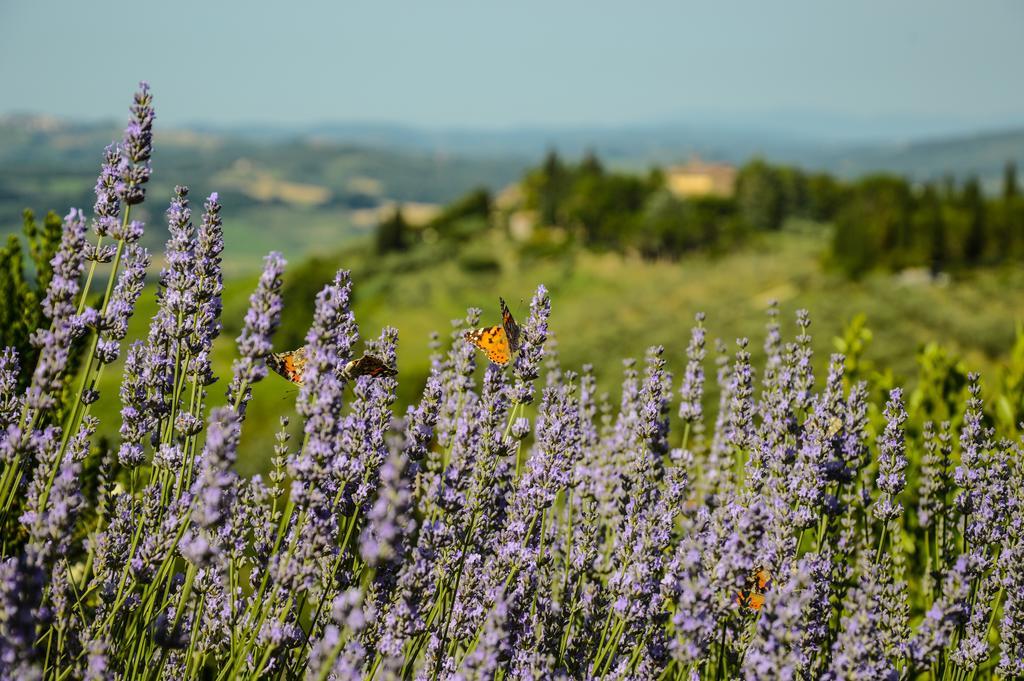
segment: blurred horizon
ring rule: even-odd
[[[60,12],[44,4],[15,0],[0,7],[0,61],[21,67],[0,71],[0,115],[41,114],[76,121],[121,120],[125,95],[141,79],[152,83],[162,128],[301,132],[331,126],[396,128],[434,134],[454,131],[490,135],[519,131],[624,131],[682,127],[819,143],[889,143],[1024,127],[1024,91],[1008,86],[1024,66],[1019,40],[1024,26],[1024,5],[1005,0],[979,5],[915,0],[894,5],[873,1],[840,6],[793,0],[767,6],[750,0],[717,7],[684,6],[667,1],[647,3],[641,10],[605,3],[519,3],[514,9],[446,1],[420,7],[393,2],[344,6],[320,0],[283,8],[270,3],[225,2],[210,6],[190,0],[170,6],[137,4],[116,0],[90,4],[60,3]]]

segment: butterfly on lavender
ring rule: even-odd
[[[494,326],[477,328],[465,332],[464,338],[486,354],[489,360],[494,363],[503,366],[511,360],[513,353],[519,350],[520,344],[521,328],[512,315],[507,305],[503,299],[499,298],[502,320],[502,324]]]

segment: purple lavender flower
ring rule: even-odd
[[[39,411],[51,409],[56,405],[57,397],[62,389],[62,380],[70,359],[72,344],[84,331],[82,320],[76,317],[76,299],[81,289],[80,278],[84,269],[85,219],[80,210],[74,209],[65,217],[61,243],[51,263],[53,274],[43,302],[43,312],[51,321],[51,329],[37,329],[31,339],[34,346],[40,350],[39,358],[24,400],[29,408]]]
[[[1011,515],[1011,499],[1014,495],[1010,488],[1011,472],[1010,460],[1016,455],[1009,442],[993,442],[993,432],[984,425],[979,378],[977,374],[969,374],[969,396],[961,433],[961,463],[954,471],[954,480],[962,489],[957,498],[957,506],[966,518],[966,535],[970,546],[975,550],[983,552],[1005,540],[1007,535],[1005,519]]]
[[[211,413],[205,446],[198,461],[199,474],[192,486],[193,509],[191,513],[192,527],[179,544],[180,551],[188,560],[199,565],[206,565],[211,558],[224,551],[226,539],[231,533],[232,508],[235,500],[237,485],[237,476],[233,470],[240,434],[240,422],[234,411],[227,407],[221,407]]]
[[[669,644],[670,653],[676,664],[683,668],[702,662],[708,654],[712,639],[717,632],[719,619],[722,615],[721,606],[722,594],[715,592],[708,572],[704,566],[703,560],[708,548],[706,543],[710,537],[702,532],[684,536],[676,548],[674,556],[662,580],[662,592],[665,598],[674,604],[671,622],[675,636]]]
[[[951,485],[951,463],[952,447],[949,422],[944,422],[936,433],[934,423],[929,421],[924,424],[922,435],[924,446],[919,494],[918,519],[922,528],[931,528],[935,522],[945,514],[947,507],[946,497]]]
[[[696,316],[696,324],[691,331],[691,337],[687,350],[688,361],[680,390],[680,398],[679,417],[689,426],[703,420],[703,407],[702,402],[705,376],[702,364],[705,356],[705,341],[706,333],[703,326],[704,314],[699,312]]]
[[[509,609],[504,596],[500,597],[488,613],[479,642],[475,650],[464,659],[453,681],[484,681],[496,678],[499,669],[504,669],[512,656],[512,648],[511,641],[518,638],[517,632],[510,631],[508,621]]]
[[[410,405],[406,414],[405,441],[404,450],[407,457],[413,461],[420,461],[426,456],[432,439],[439,415],[440,400],[443,393],[440,376],[436,370],[432,370],[431,374],[428,378],[421,399],[417,405]]]
[[[120,199],[117,192],[117,186],[120,179],[118,173],[120,155],[117,146],[112,144],[105,149],[104,158],[95,188],[96,200],[94,204],[94,228],[96,235],[102,237],[107,236],[120,226]]]
[[[397,580],[398,570],[408,551],[411,538],[416,535],[417,523],[414,513],[410,472],[407,462],[401,454],[393,454],[380,469],[381,488],[377,498],[367,514],[367,523],[360,536],[360,556],[365,563],[376,570],[377,599],[389,599]]]
[[[332,605],[331,623],[325,630],[322,638],[314,645],[309,657],[307,675],[309,679],[325,678],[348,679],[361,678],[363,674],[363,667],[367,652],[359,641],[358,634],[369,624],[362,603],[363,596],[358,589],[350,589],[337,596]]]
[[[829,561],[813,554],[804,555],[786,580],[780,579],[781,587],[770,595],[757,622],[757,630],[741,665],[745,678],[750,680],[771,679],[799,679],[811,677],[815,654],[827,638],[830,612],[829,602],[830,586],[828,579],[830,568]]]
[[[729,410],[732,403],[731,389],[733,385],[729,363],[728,347],[720,339],[716,339],[716,373],[719,390],[719,403],[711,445],[702,467],[703,474],[700,483],[706,495],[716,504],[718,497],[729,493],[735,485],[734,462],[734,452],[730,445],[731,430],[728,426],[731,418]]]
[[[731,383],[729,391],[730,401],[726,426],[728,445],[738,457],[750,453],[749,467],[755,480],[762,480],[764,475],[763,464],[757,455],[757,450],[754,446],[754,428],[753,419],[754,411],[753,390],[754,380],[749,353],[746,349],[749,341],[745,337],[736,341],[738,347],[734,366],[730,376]]]
[[[529,404],[533,397],[533,382],[537,377],[541,362],[544,356],[544,345],[548,335],[547,321],[550,314],[550,300],[545,286],[539,285],[531,302],[529,315],[521,331],[519,352],[513,364],[513,374],[516,380],[512,395],[513,401],[518,404]]]
[[[974,670],[988,659],[990,653],[988,639],[999,579],[998,571],[991,571],[981,576],[970,601],[970,606],[966,614],[966,620],[961,637],[954,649],[949,652],[949,659],[963,670],[969,672]],[[968,564],[968,569],[980,570],[984,566]],[[971,561],[976,560],[969,556]],[[1018,565],[1013,569],[1019,569]]]
[[[127,334],[128,322],[134,311],[135,305],[143,289],[145,276],[150,262],[148,251],[136,245],[132,245],[127,248],[125,255],[125,267],[121,272],[106,310],[100,321],[101,334],[97,344],[96,355],[100,362],[106,364],[113,362],[119,354],[120,342]]]
[[[714,561],[711,573],[712,587],[718,598],[730,603],[736,594],[745,588],[751,575],[762,569],[774,574],[782,561],[783,547],[774,542],[769,529],[774,525],[773,510],[760,496],[750,496],[733,500],[715,510],[709,527],[714,554],[705,557],[705,561]]]
[[[341,425],[343,436],[337,448],[338,460],[348,460],[336,469],[339,474],[338,484],[343,487],[352,488],[351,501],[357,508],[364,509],[368,504],[373,492],[377,488],[379,469],[389,455],[385,436],[392,423],[391,406],[395,400],[396,379],[387,376],[375,377],[365,376],[356,378],[353,388],[355,398],[351,403],[351,409]],[[367,349],[390,367],[395,364],[398,333],[393,327],[384,327],[378,340],[367,343]]]
[[[54,322],[70,318],[74,313],[77,302],[76,298],[81,290],[80,278],[84,268],[83,256],[85,249],[85,219],[81,210],[72,209],[64,219],[61,243],[50,264],[53,270],[53,275],[42,304],[45,316]]]
[[[879,468],[877,482],[881,495],[872,508],[873,516],[889,523],[902,515],[902,506],[897,499],[905,486],[906,482],[904,471],[907,466],[903,428],[907,415],[902,403],[902,392],[898,387],[891,391],[885,410],[886,426],[878,441],[879,455]]]
[[[122,157],[118,167],[119,179],[116,187],[120,199],[129,206],[142,203],[145,195],[145,186],[151,175],[150,157],[152,153],[153,125],[155,115],[148,83],[140,82],[139,89],[135,94],[134,102],[131,108],[132,118],[126,129],[121,147]]]
[[[898,676],[893,660],[885,645],[892,632],[886,632],[886,610],[883,566],[865,561],[861,564],[861,574],[855,587],[846,599],[838,635],[833,645],[829,678],[863,681],[896,680]]]
[[[673,376],[666,369],[666,363],[664,359],[664,347],[654,346],[648,349],[645,358],[646,367],[644,383],[640,395],[641,402],[639,415],[641,427],[638,432],[660,466],[662,457],[669,452],[668,436],[669,422],[669,403]]]
[[[762,393],[769,394],[776,388],[779,374],[783,364],[783,358],[782,354],[783,348],[779,315],[778,301],[773,299],[769,301],[766,313],[768,317],[766,328],[766,335],[764,343],[765,362]]]
[[[153,426],[171,412],[178,358],[188,356],[186,338],[188,334],[186,323],[198,309],[193,285],[195,280],[192,270],[196,246],[195,231],[191,221],[187,187],[178,186],[167,212],[169,237],[165,251],[166,266],[161,270],[158,297],[159,307],[151,322],[144,352],[139,353],[138,377],[145,388],[146,399],[142,407],[153,420]],[[141,418],[144,412],[140,409],[136,418]]]
[[[804,429],[792,461],[788,461],[788,456],[777,457],[771,461],[774,485],[778,490],[777,494],[788,510],[788,520],[794,528],[803,530],[817,524],[826,496],[828,457],[831,447],[831,442],[828,436],[834,406],[827,400],[814,398],[812,402],[812,412],[804,424]],[[777,442],[775,448],[784,450],[786,446],[784,442]]]
[[[127,468],[134,468],[143,462],[143,442],[155,425],[155,420],[148,410],[147,383],[143,374],[146,349],[141,340],[130,345],[123,371],[120,392],[122,404],[121,414],[122,420],[120,431],[122,443],[117,454],[121,465]]]
[[[967,603],[969,598],[970,580],[969,557],[960,556],[951,570],[946,574],[939,597],[925,614],[917,632],[910,640],[907,647],[909,664],[912,670],[924,670],[941,660],[942,653],[949,644],[956,630],[966,622],[968,612]]]
[[[272,350],[272,337],[279,323],[283,305],[280,292],[285,261],[279,253],[273,252],[265,258],[265,265],[256,289],[250,297],[250,304],[246,315],[243,329],[237,340],[240,358],[233,363],[233,379],[228,391],[228,402],[239,406],[239,413],[244,413],[245,406],[251,396],[250,387],[265,377],[267,372],[265,358]]]
[[[14,679],[27,678],[42,678],[41,670],[38,665],[34,643],[36,639],[36,613],[44,586],[44,575],[42,570],[22,556],[11,556],[0,561],[0,637],[0,669],[4,670],[6,678]]]
[[[623,637],[614,641],[606,665],[615,665],[614,651],[618,650],[630,657],[636,657],[644,666],[661,667],[667,662],[669,644],[662,628],[650,626],[658,621],[665,604],[662,586],[672,540],[672,529],[680,508],[665,502],[664,494],[658,482],[664,478],[663,458],[667,453],[668,397],[672,389],[672,378],[666,371],[663,347],[654,347],[647,351],[647,370],[638,398],[636,415],[628,414],[624,424],[633,432],[625,437],[634,466],[624,481],[625,493],[625,512],[615,540],[613,564],[617,566],[607,584],[608,598]],[[680,498],[684,492],[674,492]]]
[[[540,526],[533,523],[545,509],[550,508],[560,490],[564,490],[570,482],[570,475],[575,463],[573,457],[579,450],[579,415],[574,386],[570,383],[545,389],[537,424],[537,442],[526,463],[525,470],[517,485],[509,513],[509,527],[513,536],[521,540],[524,549],[536,540],[526,534],[529,526],[539,535]],[[512,527],[522,524],[516,530]]]
[[[334,501],[340,492],[351,493],[338,487],[338,479],[354,480],[354,462],[337,454],[344,434],[342,428],[343,384],[339,376],[358,334],[354,317],[349,308],[351,281],[346,270],[337,273],[332,283],[324,287],[317,296],[313,323],[306,337],[307,362],[297,402],[297,410],[305,419],[305,447],[288,463],[288,472],[292,479],[291,500],[307,521],[295,530],[301,534],[294,541],[297,547],[295,560],[281,562],[274,568],[277,580],[293,589],[302,584],[311,585],[326,567],[319,563],[331,559],[337,550],[337,511],[344,510],[345,500]],[[344,504],[341,509],[335,508],[338,503]]]
[[[93,639],[85,646],[87,654],[86,667],[83,677],[85,681],[104,681],[109,678],[109,670],[108,645],[106,641],[102,639]]]
[[[1000,559],[1003,575],[1002,587],[1005,594],[1000,632],[1000,648],[998,673],[1008,678],[1024,676],[1024,569],[1024,533],[1018,533],[1011,546],[1004,549]]]
[[[437,421],[437,433],[439,446],[450,449],[468,393],[474,384],[473,376],[476,368],[476,351],[472,345],[463,341],[463,329],[477,327],[481,312],[480,308],[470,308],[465,319],[452,320],[451,346],[443,361],[438,353],[432,359],[432,371],[438,374],[442,390]]]
[[[807,310],[801,309],[796,311],[797,324],[800,329],[796,344],[789,347],[788,352],[793,374],[794,407],[799,411],[806,410],[810,401],[814,384],[813,368],[811,364],[813,353],[811,346],[811,337],[807,332],[811,322]]]
[[[210,358],[213,342],[219,335],[221,328],[220,317],[222,306],[221,295],[223,288],[221,269],[221,254],[224,247],[219,203],[217,193],[212,193],[205,203],[203,217],[196,235],[195,248],[191,275],[186,284],[193,316],[186,322],[186,347],[190,356],[188,370],[190,376],[201,385],[211,385],[216,379],[212,370]]]
[[[982,422],[983,417],[979,378],[978,374],[972,372],[969,376],[969,396],[960,439],[961,443],[961,464],[955,470],[954,477],[956,484],[964,490],[957,498],[957,503],[963,513],[970,513],[976,504],[975,499],[979,492],[979,488],[983,480],[983,453],[988,444],[986,431]]]
[[[88,453],[90,439],[99,423],[94,417],[86,417],[62,452],[59,428],[49,427],[34,433],[31,442],[37,466],[28,488],[25,510],[20,519],[30,532],[25,554],[32,563],[47,573],[58,556],[67,554],[73,538],[76,519],[84,503],[79,482],[82,463]]]
[[[17,391],[19,368],[19,359],[16,349],[12,347],[5,347],[0,355],[0,440],[3,440],[3,432],[10,426],[16,423],[20,415],[21,401]]]

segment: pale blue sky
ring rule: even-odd
[[[171,2],[0,0],[0,112],[29,111],[92,118],[122,116],[135,81],[145,78],[153,84],[161,123],[384,121],[424,126],[596,125],[805,113],[915,120],[919,118],[980,127],[1024,121],[1024,2],[1013,0],[723,0],[712,2],[560,0],[274,1],[179,0]]]

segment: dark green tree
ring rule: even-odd
[[[1011,160],[1006,163],[1004,167],[1003,182],[1003,198],[1007,201],[1012,201],[1019,195],[1019,186],[1017,176],[1017,170],[1016,163]]]
[[[800,169],[788,166],[780,166],[774,168],[781,189],[783,200],[783,218],[790,216],[808,217],[808,196],[807,177]]]
[[[785,217],[785,196],[782,181],[776,169],[760,159],[754,159],[740,169],[736,182],[736,200],[742,219],[753,229],[759,231],[776,230],[780,228]]]
[[[427,224],[426,228],[435,230],[441,238],[460,239],[467,238],[480,229],[488,225],[493,208],[493,199],[489,191],[485,188],[476,188],[451,204]]]
[[[995,252],[1000,260],[1015,256],[1023,243],[1024,235],[1024,199],[1020,196],[1016,164],[1012,161],[1008,161],[1004,168],[1002,194],[1001,200],[991,202],[990,213],[992,225],[991,229],[999,245]]]
[[[407,250],[409,246],[408,226],[403,216],[401,206],[398,206],[390,216],[379,223],[376,234],[376,248],[378,253],[382,254],[392,252],[398,252]]]
[[[925,246],[930,270],[933,276],[944,270],[948,266],[949,256],[949,248],[942,206],[935,188],[931,184],[927,184],[924,189],[915,209],[914,220],[914,232],[926,241]]]
[[[988,238],[985,211],[985,203],[978,180],[972,177],[965,185],[961,202],[967,221],[967,227],[963,251],[966,262],[970,265],[976,265],[981,262],[985,254]]]
[[[821,222],[832,221],[842,201],[842,188],[837,180],[829,174],[823,173],[814,173],[806,177],[806,217]]]
[[[604,168],[600,160],[592,149],[588,149],[585,153],[579,165],[579,173],[582,175],[594,175],[601,176],[604,172]]]
[[[527,207],[536,210],[542,225],[557,225],[561,223],[562,216],[560,210],[571,188],[572,175],[555,150],[550,150],[541,167],[529,173],[524,180],[525,203]]]
[[[573,185],[572,190],[564,205],[565,218],[568,225],[582,232],[588,244],[606,248],[616,248],[633,244],[636,221],[651,191],[645,178],[617,173],[599,175],[579,173]]]
[[[854,186],[837,214],[833,243],[833,260],[850,275],[857,276],[877,267],[902,267],[912,263],[910,225],[912,197],[905,179],[883,175],[866,177]]]

